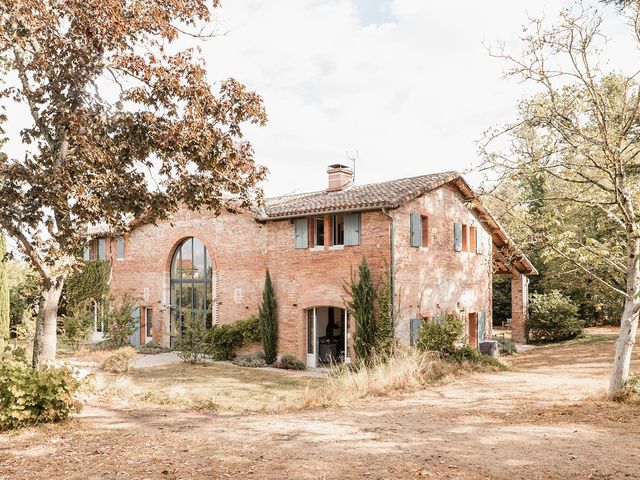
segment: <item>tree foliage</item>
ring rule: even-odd
[[[7,272],[6,243],[5,237],[0,230],[0,347],[9,338],[10,324],[10,293]]]
[[[383,278],[383,282],[379,288],[378,299],[378,318],[376,332],[375,347],[376,353],[385,356],[390,356],[393,352],[394,343],[393,320],[393,307],[392,303],[393,291],[393,286],[390,273],[386,273]]]
[[[623,387],[628,377],[632,350],[635,340],[640,310],[640,134],[640,86],[634,76],[602,71],[599,55],[606,41],[601,32],[602,16],[598,10],[577,5],[574,9],[562,10],[558,23],[548,28],[542,20],[536,19],[525,29],[523,55],[512,55],[501,50],[495,53],[509,64],[508,75],[536,85],[539,93],[519,103],[517,121],[490,130],[482,147],[485,171],[493,172],[497,184],[511,184],[510,188],[518,188],[518,178],[541,180],[535,193],[542,202],[516,203],[503,194],[503,198],[522,229],[532,241],[544,246],[543,259],[550,251],[567,273],[580,272],[621,298],[624,303],[610,386],[611,393]],[[635,19],[639,19],[637,6],[634,10]]]
[[[546,294],[531,294],[530,314],[527,325],[531,339],[535,342],[544,342],[565,340],[576,337],[582,332],[583,322],[577,317],[578,309],[569,298],[558,291],[554,290]]]
[[[210,86],[203,60],[195,48],[179,51],[175,44],[183,34],[207,28],[219,0],[17,0],[0,3],[0,54],[16,82],[0,92],[0,105],[17,102],[29,108],[32,123],[20,133],[25,155],[20,158],[0,157],[0,226],[11,236],[39,274],[45,293],[34,348],[34,364],[55,357],[55,321],[62,286],[85,246],[91,225],[104,224],[115,234],[122,234],[136,224],[166,219],[180,207],[223,209],[229,197],[235,197],[234,205],[248,205],[260,192],[255,188],[266,172],[254,163],[252,146],[243,138],[242,127],[245,123],[263,124],[266,118],[260,97],[232,78]]]
[[[66,280],[63,292],[62,297],[66,304],[67,309],[72,310],[76,309],[90,300],[98,302],[104,301],[109,292],[109,283],[111,271],[111,267],[109,261],[99,260],[94,260],[84,264]]]
[[[266,270],[262,303],[259,309],[260,334],[267,364],[271,364],[275,362],[277,357],[277,338],[278,327],[275,294],[269,270]]]
[[[347,302],[347,309],[355,320],[355,331],[353,335],[355,353],[360,361],[366,362],[370,359],[375,347],[376,339],[376,320],[374,310],[376,295],[375,289],[372,280],[371,273],[366,258],[363,258],[359,265],[357,279],[353,272],[350,281],[345,287],[346,292],[350,298]]]

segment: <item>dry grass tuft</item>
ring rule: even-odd
[[[391,356],[385,357],[381,356],[373,358],[369,364],[348,365],[335,367],[322,386],[312,390],[307,388],[304,398],[304,407],[327,406],[341,406],[346,405],[356,400],[372,396],[384,396],[399,392],[409,392],[419,390],[429,385],[443,381],[460,371],[462,366],[445,362],[433,353],[422,352],[413,348],[402,348],[396,350]]]

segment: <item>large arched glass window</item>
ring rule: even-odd
[[[173,336],[176,328],[182,328],[182,311],[189,310],[195,318],[202,318],[208,328],[212,325],[212,264],[205,246],[200,240],[191,237],[184,240],[176,249],[171,262],[171,275],[170,286],[172,334]]]

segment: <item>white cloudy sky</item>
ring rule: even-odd
[[[358,150],[357,183],[363,183],[450,169],[466,170],[478,159],[475,142],[489,126],[513,117],[515,104],[527,91],[524,85],[501,79],[505,64],[489,56],[483,43],[493,45],[502,40],[515,50],[528,15],[543,15],[552,20],[562,8],[574,2],[562,0],[489,0],[481,1],[380,0],[224,0],[219,16],[220,28],[230,33],[207,43],[205,49],[212,79],[233,76],[262,94],[269,116],[268,127],[249,131],[259,161],[269,167],[271,174],[264,188],[268,195],[325,188],[325,169],[331,163],[344,162],[347,150]],[[607,12],[607,33],[614,36],[625,29],[622,18],[610,8]]]
[[[527,93],[526,86],[500,78],[506,65],[489,56],[483,44],[493,45],[502,40],[515,52],[527,15],[544,15],[552,21],[563,6],[573,5],[573,0],[487,0],[483,1],[377,0],[224,0],[218,14],[218,30],[229,32],[202,45],[213,81],[233,76],[263,96],[269,117],[267,127],[246,130],[255,147],[257,160],[271,169],[269,179],[263,186],[267,195],[322,189],[326,184],[326,168],[330,163],[345,162],[346,151],[358,150],[357,184],[452,169],[467,170],[478,160],[475,143],[487,128],[512,117],[517,100]],[[623,19],[610,8],[607,12],[607,33],[617,38],[624,29]],[[639,53],[628,44],[615,41],[612,56],[621,63]],[[11,118],[9,153],[21,157],[21,145],[14,143],[23,118]],[[475,183],[478,177],[468,176]]]

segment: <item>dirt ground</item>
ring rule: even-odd
[[[250,478],[328,479],[351,478],[378,479],[428,478],[467,479],[601,479],[640,478],[640,407],[602,401],[610,368],[614,337],[609,334],[591,340],[532,350],[513,359],[511,371],[473,375],[417,393],[385,399],[374,399],[346,408],[263,415],[219,414],[157,408],[138,409],[90,404],[79,417],[61,425],[48,425],[0,436],[0,479],[203,479]]]

